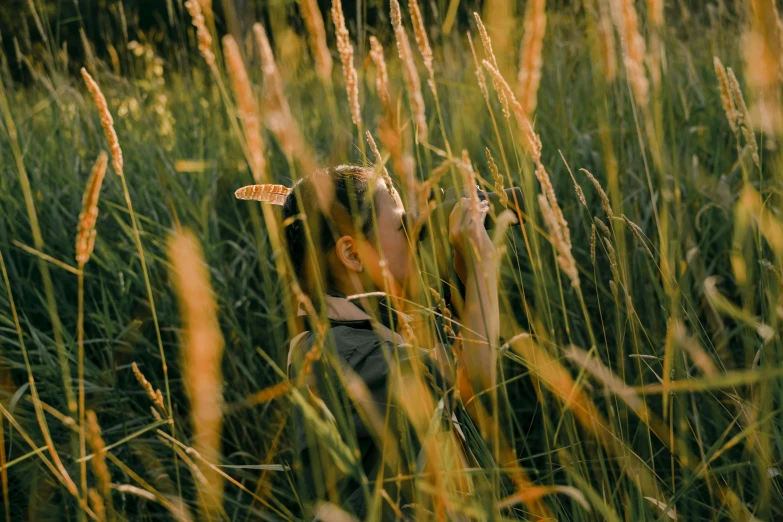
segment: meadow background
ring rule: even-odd
[[[401,152],[413,159],[417,178],[424,181],[443,160],[467,161],[489,188],[496,185],[485,152],[492,154],[506,186],[520,186],[524,194],[524,227],[508,229],[502,288],[503,346],[503,413],[496,422],[510,449],[490,467],[469,470],[479,485],[475,496],[448,499],[449,508],[483,520],[530,519],[543,512],[559,520],[777,520],[783,517],[780,465],[783,443],[780,322],[783,318],[783,224],[781,210],[780,100],[783,30],[773,1],[491,0],[419,1],[434,60],[430,74],[420,52],[407,0],[400,6],[415,69],[406,69],[399,59],[388,1],[344,2],[361,127],[352,118],[329,1],[320,3],[328,59],[318,55],[302,11],[320,2],[284,0],[199,2],[207,33],[198,38],[191,10],[179,0],[155,2],[26,0],[0,6],[0,269],[0,458],[4,520],[303,519],[313,508],[302,503],[289,433],[291,399],[284,375],[291,282],[280,273],[271,211],[234,198],[234,190],[262,178],[289,185],[312,165],[376,162],[362,131],[372,132],[395,180],[406,183],[379,131],[388,116],[379,94],[369,40],[374,35],[385,49],[392,103],[400,123]],[[123,156],[122,177],[111,155],[100,194],[93,254],[85,264],[77,262],[77,229],[88,179],[101,151],[111,152],[97,108],[79,70],[83,67],[95,79],[108,103]],[[570,231],[570,246],[542,215],[537,169],[545,168]],[[221,37],[233,35],[254,89],[238,92]],[[507,115],[484,59],[503,75],[522,102]],[[277,70],[266,75],[252,24],[261,23],[271,43]],[[187,357],[204,324],[212,362]],[[429,139],[423,141],[410,70],[418,75]],[[218,407],[222,426],[200,427],[194,410]],[[494,59],[483,45],[473,12],[480,14],[494,48]],[[541,153],[531,155],[526,118],[541,139]],[[473,452],[489,452],[479,433],[472,433]],[[459,185],[459,176],[445,176],[442,186]],[[253,117],[264,126],[254,137]],[[78,405],[82,372],[84,405]]]

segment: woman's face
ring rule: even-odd
[[[396,191],[389,192],[383,183],[379,183],[375,196],[378,231],[377,237],[371,242],[377,246],[379,258],[374,260],[372,255],[367,257],[365,263],[373,264],[377,262],[378,266],[367,266],[368,270],[375,285],[382,289],[383,285],[381,261],[385,260],[388,269],[395,282],[410,295],[416,284],[416,276],[415,265],[411,243],[406,232],[405,213],[402,203]],[[376,279],[379,274],[381,279]]]

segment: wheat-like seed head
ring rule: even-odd
[[[645,71],[645,42],[639,31],[637,14],[633,0],[613,0],[614,4],[612,10],[615,15],[615,23],[621,38],[624,64],[637,103],[641,106],[646,106],[648,102],[649,83]]]
[[[99,493],[93,488],[88,488],[88,497],[91,508],[96,518],[100,522],[106,521],[106,508],[103,499]]]
[[[507,206],[509,201],[504,189],[504,181],[502,176],[499,171],[498,167],[488,148],[485,148],[485,152],[487,159],[489,168],[494,180],[494,187],[500,198],[501,203],[504,207]]]
[[[132,370],[137,380],[155,406],[162,412],[165,414],[166,410],[162,394],[160,390],[153,387],[140,370],[136,362],[132,362]]]
[[[123,157],[116,132],[114,126],[114,122],[108,107],[107,102],[99,86],[85,68],[81,68],[81,73],[87,87],[91,94],[99,112],[102,127],[107,138],[112,156],[112,164],[116,173],[121,176],[124,174],[123,167]]]
[[[383,106],[386,118],[394,112],[394,106],[391,99],[390,88],[388,73],[384,55],[384,50],[382,45],[375,36],[370,36],[370,56],[376,67],[376,86],[378,94]]]
[[[537,106],[537,92],[539,87],[541,75],[543,41],[546,29],[545,0],[531,0],[528,4],[523,24],[525,31],[523,40],[517,91],[520,102],[529,119]]]
[[[594,216],[593,220],[595,227],[596,225],[606,239],[611,239],[611,233],[608,227],[603,220],[601,220],[598,216]]]
[[[360,127],[361,125],[361,111],[359,101],[359,87],[358,76],[353,62],[354,56],[354,51],[344,17],[341,0],[333,0],[332,5],[332,16],[336,34],[338,52],[340,56],[342,67],[346,85],[346,90],[353,123]]]
[[[572,287],[579,288],[580,282],[575,262],[570,247],[566,242],[558,219],[555,215],[548,201],[547,197],[543,194],[539,194],[538,199],[543,218],[550,235],[550,240],[557,254],[557,262],[563,272],[570,280]]]
[[[169,239],[169,258],[172,265],[172,282],[178,298],[180,311],[183,321],[182,364],[183,379],[190,406],[194,449],[209,462],[217,465],[220,454],[223,397],[221,363],[224,345],[217,317],[217,308],[211,286],[207,267],[197,240],[190,231],[179,231]],[[223,479],[211,466],[202,465],[201,470],[211,490],[204,496],[209,514],[213,515],[220,511],[222,503]]]
[[[598,0],[599,8],[598,35],[600,45],[601,63],[604,75],[608,83],[613,82],[617,71],[617,66],[614,31],[607,3],[608,0]]]
[[[495,55],[492,46],[491,40],[483,23],[480,16],[477,12],[474,12],[474,16],[485,53],[491,65],[499,72],[499,69]],[[493,82],[495,82],[495,87],[499,97],[505,118],[509,119],[510,117],[508,96],[504,89],[498,87],[497,83],[497,78],[493,74]]]
[[[614,217],[609,198],[603,189],[599,181],[586,169],[582,168],[581,171],[589,178],[591,182],[594,186],[600,197],[604,211],[611,221]]]
[[[400,7],[398,0],[391,0],[391,18],[393,27],[395,34],[399,57],[402,61],[404,77],[411,101],[411,105],[417,129],[417,135],[420,141],[424,142],[428,142],[428,127],[426,119],[424,100],[422,95],[420,81],[413,57],[406,31],[402,23]]]
[[[499,98],[504,95],[515,115],[519,126],[523,133],[523,145],[525,149],[531,156],[535,163],[540,163],[542,146],[539,138],[533,130],[532,125],[523,108],[517,99],[509,85],[495,66],[494,66],[486,59],[481,62],[493,78],[493,83],[498,93]]]
[[[199,1],[195,0],[187,0],[184,4],[192,19],[192,24],[196,30],[198,44],[198,48],[210,68],[215,68],[215,56],[212,50],[212,37],[206,25],[205,18]]]
[[[86,435],[87,441],[94,454],[92,465],[98,487],[103,498],[110,501],[110,493],[111,477],[105,459],[105,448],[106,446],[101,434],[101,430],[94,411],[88,410],[86,414]]]
[[[468,40],[474,62],[475,72],[481,93],[487,103],[489,103],[489,96],[485,78],[484,75],[483,70],[478,60],[473,42],[470,33],[467,33]]]
[[[298,125],[294,119],[283,88],[283,83],[266,32],[261,24],[255,23],[253,28],[262,61],[262,69],[267,89],[267,106],[265,112],[267,124],[279,143],[286,157],[290,159],[298,153],[303,157],[309,156],[304,153],[304,143],[301,137]]]
[[[736,136],[738,132],[737,123],[738,115],[730,89],[726,70],[720,59],[716,55],[713,58],[714,67],[718,81],[721,97],[721,101],[731,129]]]
[[[655,261],[655,258],[647,244],[643,232],[639,226],[628,218],[625,214],[621,214],[621,217],[626,224],[630,229],[637,240],[643,247],[651,259],[651,260]]]
[[[266,168],[265,148],[258,113],[257,101],[239,49],[233,37],[228,35],[223,38],[223,45],[226,63],[238,107],[238,114],[243,127],[246,143],[249,155],[250,165],[256,183],[264,183],[267,177]]]
[[[77,264],[81,267],[88,262],[94,247],[96,232],[94,228],[96,223],[98,212],[98,201],[103,180],[105,176],[108,160],[107,154],[102,150],[93,168],[85,190],[77,231],[76,246],[76,258]]]
[[[366,138],[371,150],[374,155],[376,163],[376,168],[380,168],[380,175],[387,189],[391,193],[393,186],[392,180],[384,164],[383,159],[375,141],[370,131],[366,131]]]
[[[414,33],[417,45],[422,56],[425,66],[431,77],[434,76],[433,61],[433,53],[429,41],[422,14],[417,0],[409,0],[409,9],[414,29]]]
[[[317,0],[299,0],[299,6],[308,34],[308,39],[315,63],[316,67],[316,71],[321,78],[327,85],[331,84],[331,76],[333,65],[332,57],[327,45],[325,28],[321,12],[319,8]]]
[[[733,70],[728,68],[727,73],[728,79],[728,83],[733,103],[737,108],[737,120],[740,128],[749,148],[750,148],[753,160],[757,167],[760,168],[760,161],[758,147],[752,124],[750,113],[744,99],[740,85]]]

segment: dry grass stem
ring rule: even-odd
[[[226,63],[238,107],[239,118],[242,123],[252,173],[256,183],[264,183],[267,177],[266,168],[265,148],[262,133],[261,124],[259,120],[257,101],[238,46],[232,36],[228,35],[223,38],[223,45]]]
[[[727,70],[728,83],[733,104],[737,109],[735,113],[738,125],[750,150],[754,162],[757,168],[760,168],[760,160],[759,153],[750,113],[744,99],[740,85],[734,72],[730,67]],[[723,98],[723,87],[721,84],[721,94]],[[736,127],[732,130],[736,131]]]
[[[215,69],[216,65],[215,56],[212,50],[212,37],[210,32],[206,25],[206,23],[202,8],[198,0],[187,0],[184,4],[192,19],[191,22],[196,30],[197,41],[199,50],[206,62],[211,69]]]
[[[90,92],[99,112],[102,127],[107,138],[112,156],[112,164],[116,173],[121,176],[123,175],[123,157],[122,152],[114,126],[114,122],[106,100],[99,86],[85,68],[81,68],[81,73],[87,87]]]
[[[332,17],[335,28],[337,43],[337,47],[341,62],[346,86],[346,91],[353,122],[357,127],[361,127],[361,110],[359,102],[359,85],[358,76],[353,62],[354,58],[354,51],[346,24],[341,0],[333,0],[332,5]]]
[[[319,76],[325,84],[330,85],[333,65],[332,57],[327,45],[326,34],[325,28],[321,12],[318,5],[318,0],[299,0],[298,2],[308,35],[308,40],[315,63],[316,70]]]
[[[165,404],[160,389],[155,389],[152,385],[146,378],[140,370],[136,362],[132,362],[132,368],[134,375],[139,383],[145,391],[152,402],[164,415],[166,412]]]
[[[105,176],[108,161],[108,157],[105,152],[101,151],[93,168],[84,193],[81,211],[77,228],[76,251],[76,260],[81,269],[88,261],[93,251],[96,234],[95,228],[98,212],[98,202],[103,180]]]
[[[537,106],[537,94],[541,77],[543,40],[546,30],[545,0],[531,0],[528,4],[523,24],[525,33],[523,38],[518,80],[517,97],[529,119]]]
[[[428,127],[426,118],[424,100],[422,95],[420,81],[406,31],[402,23],[401,13],[398,0],[391,0],[390,4],[392,25],[394,30],[398,51],[402,64],[403,74],[409,95],[413,114],[416,126],[416,135],[421,142],[428,142]]]
[[[182,363],[183,380],[190,405],[194,449],[210,463],[219,463],[221,442],[223,397],[221,364],[224,344],[217,317],[217,310],[206,264],[196,238],[188,231],[180,231],[169,240],[169,258],[172,264],[172,281],[178,297],[180,311],[183,318]],[[205,497],[208,515],[214,516],[222,511],[223,478],[211,466],[200,466],[208,485]]]

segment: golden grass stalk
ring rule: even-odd
[[[111,476],[105,458],[106,446],[101,434],[101,430],[94,411],[90,410],[86,412],[86,420],[87,440],[95,457],[91,460],[93,470],[96,480],[97,487],[108,509],[108,520],[113,520],[114,516],[111,495]]]
[[[549,233],[551,242],[557,254],[556,260],[561,269],[569,279],[573,288],[580,288],[580,282],[577,267],[571,251],[570,245],[565,236],[564,230],[562,229],[559,221],[549,203],[547,197],[543,194],[539,194],[538,199],[544,221]]]
[[[483,23],[479,14],[474,11],[474,16],[485,53],[489,61],[498,74],[493,76],[493,82],[499,97],[505,118],[510,119],[509,104],[509,100],[507,94],[506,89],[498,85],[499,80],[505,81],[499,73],[499,67],[492,46],[491,40]],[[483,82],[480,79],[480,84]]]
[[[101,124],[108,141],[112,157],[112,164],[115,171],[118,175],[123,176],[123,157],[116,132],[114,126],[114,122],[106,100],[99,86],[85,68],[81,68],[81,73],[87,87],[90,92],[97,107],[100,116]]]
[[[384,54],[384,50],[382,45],[375,36],[370,36],[370,56],[376,67],[376,88],[384,110],[384,115],[387,120],[394,117],[395,108],[391,98],[390,84]]]
[[[485,78],[484,75],[483,70],[478,60],[473,42],[470,33],[467,34],[469,44],[474,62],[475,68],[475,72],[481,93],[487,103],[489,103],[489,96]]]
[[[165,413],[166,409],[160,389],[155,389],[140,370],[136,362],[132,362],[132,370],[137,380],[153,403],[161,412]]]
[[[648,246],[641,228],[627,217],[625,214],[621,214],[621,217],[626,224],[629,228],[637,240],[645,250],[651,259],[655,262],[655,257]]]
[[[81,269],[88,262],[94,248],[94,244],[96,233],[94,229],[98,213],[98,202],[100,195],[100,191],[107,167],[108,157],[106,153],[101,151],[93,168],[84,193],[82,207],[77,228],[76,251],[76,260]]]
[[[598,0],[599,10],[598,33],[601,62],[602,69],[607,83],[613,82],[617,72],[616,49],[614,31],[609,10],[607,4],[607,0]]]
[[[541,77],[543,40],[546,30],[545,0],[531,0],[528,4],[523,24],[525,33],[522,42],[522,47],[518,80],[517,94],[524,111],[530,118],[537,105],[537,94]]]
[[[265,149],[260,121],[259,121],[257,101],[239,49],[233,37],[228,35],[223,38],[223,45],[226,63],[237,103],[239,116],[242,125],[249,156],[251,170],[256,183],[265,183],[267,178],[266,167]]]
[[[76,249],[76,258],[79,268],[78,274],[77,305],[77,335],[78,395],[79,429],[79,439],[80,457],[84,457],[86,453],[85,418],[84,360],[84,265],[88,262],[94,247],[96,232],[94,228],[97,219],[98,211],[97,207],[103,180],[105,176],[108,160],[107,154],[102,150],[93,168],[84,193],[82,207],[77,228]],[[82,461],[80,465],[82,494],[87,492],[86,468],[86,462]]]
[[[361,108],[359,102],[359,85],[358,76],[354,64],[354,51],[346,24],[341,0],[333,0],[332,5],[332,17],[335,27],[337,43],[337,47],[341,62],[346,85],[346,91],[353,122],[356,126],[361,128]]]
[[[720,59],[716,55],[713,58],[714,67],[719,85],[722,105],[732,131],[739,141],[738,127],[737,126],[738,115],[731,92],[728,80],[726,69]]]
[[[202,252],[194,235],[188,231],[179,231],[169,239],[169,257],[172,264],[172,281],[178,297],[180,311],[183,319],[182,368],[186,392],[190,403],[194,449],[210,463],[219,462],[223,403],[221,361],[223,353],[223,339],[217,319],[217,308],[210,283],[208,271]],[[213,517],[222,511],[223,478],[210,466],[200,466],[207,483],[204,498],[206,514]]]
[[[646,106],[648,102],[649,84],[645,69],[645,56],[646,52],[644,39],[639,31],[637,14],[633,0],[613,0],[613,7],[612,11],[615,16],[615,24],[621,39],[623,54],[623,60],[635,99],[640,106]]]
[[[191,23],[195,27],[198,45],[199,50],[209,67],[215,70],[216,62],[214,53],[212,50],[212,35],[207,27],[201,4],[198,0],[187,0],[184,4],[192,18]]]
[[[95,489],[91,488],[88,491],[88,497],[90,505],[97,520],[100,522],[106,521],[106,511],[105,504],[101,495]]]
[[[494,180],[494,187],[500,198],[500,202],[504,207],[507,206],[509,201],[504,189],[504,182],[503,177],[500,173],[497,165],[488,148],[485,148],[485,152],[489,168]]]
[[[369,146],[374,155],[376,163],[376,168],[380,170],[380,175],[387,189],[391,192],[393,188],[393,182],[384,164],[383,159],[375,141],[370,131],[366,131],[366,138]]]
[[[728,83],[732,100],[737,109],[736,113],[737,123],[741,130],[747,144],[750,149],[753,160],[758,169],[760,166],[760,162],[759,153],[750,113],[744,99],[740,85],[733,70],[730,68],[727,69]]]
[[[315,63],[316,71],[319,76],[325,84],[330,85],[333,65],[332,57],[327,45],[325,28],[321,12],[319,8],[317,0],[299,0],[298,2],[301,13],[308,35],[308,40]]]
[[[253,27],[262,60],[262,68],[267,88],[267,98],[268,102],[265,112],[267,124],[279,143],[286,156],[291,162],[295,155],[301,160],[305,159],[305,171],[310,172],[314,169],[309,160],[310,156],[307,152],[305,143],[301,135],[300,129],[291,112],[289,104],[284,92],[282,78],[277,67],[270,43],[262,24],[256,23]]]
[[[431,78],[434,78],[433,59],[433,53],[430,45],[429,40],[421,11],[417,0],[409,0],[409,9],[414,30],[415,39],[420,52],[422,56],[425,67],[429,73]]]
[[[585,174],[594,186],[599,195],[601,200],[602,206],[607,216],[611,221],[614,216],[610,201],[607,195],[603,189],[599,181],[588,170],[581,168],[580,170]]]
[[[395,35],[398,51],[403,67],[403,74],[409,95],[415,122],[417,128],[416,133],[419,141],[428,143],[428,127],[426,118],[424,101],[421,90],[420,81],[406,31],[402,23],[401,11],[398,0],[391,0],[390,5],[391,20]]]

